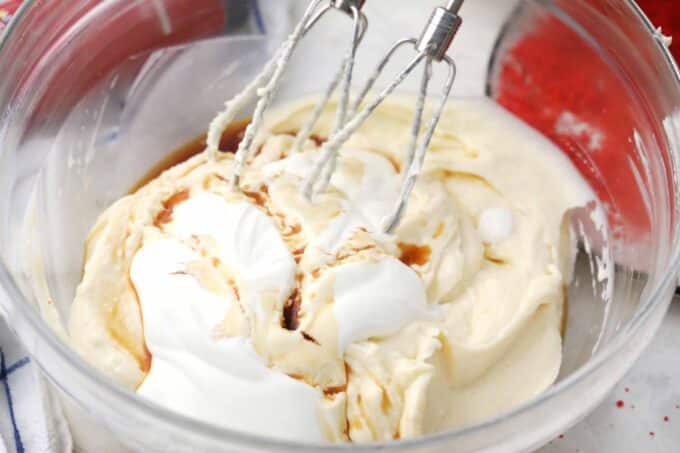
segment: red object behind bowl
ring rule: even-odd
[[[632,108],[623,81],[609,70],[599,54],[570,27],[553,16],[547,16],[526,31],[505,51],[495,75],[494,86],[494,98],[503,106],[542,132],[558,145],[588,179],[599,197],[608,209],[610,224],[615,234],[623,224],[631,239],[644,240],[650,233],[650,219],[641,192],[630,189],[635,183],[637,169],[645,165],[637,161],[635,128],[637,112]],[[680,36],[680,4],[674,0],[646,0],[639,3],[648,8],[652,22],[661,26],[665,35],[677,32]],[[672,47],[676,57],[680,54],[680,46]]]

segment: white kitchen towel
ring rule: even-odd
[[[46,390],[44,378],[40,374],[36,366],[26,354],[16,338],[11,332],[4,320],[0,319],[0,391],[0,433],[2,440],[0,451],[23,453],[68,453],[74,449],[66,421],[59,406]],[[5,297],[3,293],[0,297]]]

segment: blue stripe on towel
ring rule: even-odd
[[[9,377],[10,374],[26,365],[30,361],[28,357],[24,357],[7,368],[6,373]]]
[[[8,377],[10,372],[22,367],[29,362],[27,358],[21,360],[17,362],[8,369],[6,366],[4,353],[0,347],[0,380],[2,381],[5,392],[8,405],[9,413],[12,426],[15,444],[17,453],[25,453],[23,444],[20,433],[17,427],[10,387],[8,381]]]

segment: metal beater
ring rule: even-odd
[[[259,98],[251,121],[247,128],[236,152],[232,188],[239,189],[240,179],[248,157],[252,154],[253,142],[257,132],[262,124],[265,110],[268,108],[296,47],[309,30],[331,11],[339,11],[350,16],[353,21],[352,35],[349,49],[341,64],[339,69],[307,123],[297,134],[294,149],[298,150],[310,135],[312,130],[339,84],[342,82],[335,129],[339,131],[346,123],[356,50],[368,27],[368,20],[361,10],[365,0],[312,0],[293,32],[278,50],[274,56],[250,84],[241,93],[225,103],[225,108],[211,123],[206,141],[208,154],[213,157],[218,152],[221,135],[237,113],[241,109],[255,98]]]
[[[419,38],[408,38],[397,41],[387,52],[353,104],[351,111],[352,119],[346,123],[342,129],[333,134],[322,147],[319,158],[304,184],[303,193],[310,199],[320,191],[325,190],[335,169],[338,150],[367,119],[371,114],[405,79],[420,63],[425,62],[411,130],[411,139],[407,148],[403,173],[404,178],[397,203],[393,211],[383,222],[383,232],[392,233],[399,223],[407,206],[409,196],[422,169],[427,149],[440,119],[449,96],[456,76],[456,67],[454,61],[446,54],[463,20],[457,15],[464,0],[450,0],[446,7],[437,7],[432,14],[425,28]],[[357,114],[359,107],[397,50],[409,44],[415,48],[416,55],[385,89],[372,101]],[[433,70],[433,63],[445,62],[449,69],[449,74],[444,87],[440,102],[435,111],[420,143],[418,143],[427,93]]]
[[[303,193],[310,200],[318,193],[326,189],[335,169],[339,149],[389,95],[424,61],[423,72],[412,125],[411,136],[406,152],[402,184],[398,200],[392,212],[383,222],[383,231],[391,234],[399,224],[418,176],[421,172],[427,149],[440,119],[449,96],[456,76],[455,62],[446,54],[463,20],[457,15],[465,0],[450,0],[446,7],[436,7],[419,38],[408,38],[397,41],[384,56],[354,102],[349,106],[350,88],[356,50],[367,28],[368,22],[361,10],[365,0],[332,0],[319,11],[321,0],[313,0],[297,27],[272,60],[241,94],[226,103],[225,110],[212,122],[207,141],[209,152],[217,152],[221,135],[237,111],[255,96],[259,98],[252,121],[246,130],[235,156],[234,175],[232,181],[233,188],[238,189],[242,172],[247,158],[251,155],[254,136],[262,123],[264,111],[268,106],[296,45],[312,26],[327,12],[334,9],[350,14],[354,22],[351,44],[339,70],[306,124],[297,135],[294,150],[300,149],[340,82],[342,86],[337,112],[335,130],[321,148],[319,157],[312,171],[303,184]],[[417,53],[378,96],[359,111],[362,103],[398,49],[411,44]],[[420,141],[420,133],[427,94],[435,63],[445,63],[449,71],[440,100]]]

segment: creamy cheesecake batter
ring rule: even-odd
[[[291,151],[294,137],[314,108],[315,98],[282,106],[271,114],[237,193],[229,189],[234,155],[222,152],[215,160],[203,152],[178,165],[107,209],[93,228],[87,242],[84,273],[73,307],[70,328],[73,345],[88,362],[147,399],[189,416],[236,430],[299,441],[359,442],[407,438],[479,422],[509,410],[541,393],[555,381],[561,364],[561,327],[574,250],[565,219],[570,208],[587,204],[594,197],[573,167],[546,139],[486,99],[451,100],[440,124],[402,222],[392,236],[380,233],[381,221],[393,208],[399,192],[402,155],[409,137],[414,99],[398,97],[384,104],[341,150],[338,169],[328,190],[309,203],[299,191],[317,156],[319,137],[328,137],[335,120],[331,104],[301,153]]]

